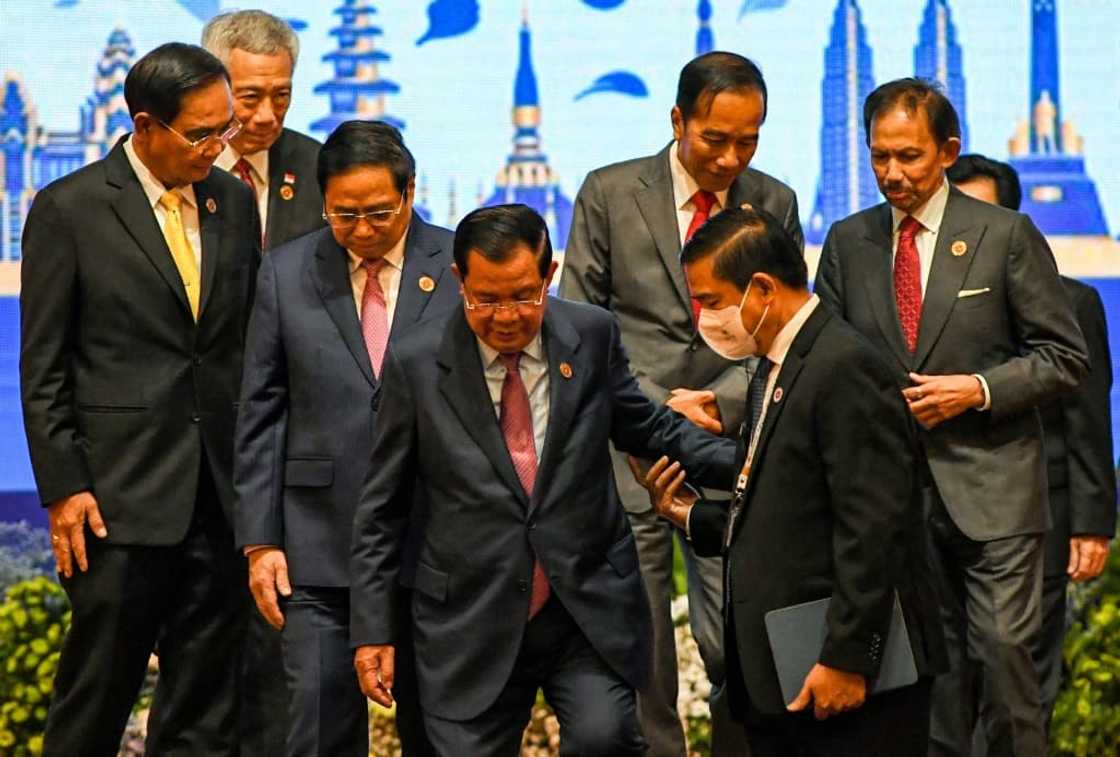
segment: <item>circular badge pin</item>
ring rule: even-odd
[[[279,191],[280,195],[283,200],[288,201],[292,200],[294,196],[294,192],[293,188],[289,185],[286,184],[281,186]]]
[[[215,198],[208,198],[205,203],[207,211],[212,214],[217,212],[217,206],[218,208]]]
[[[435,281],[430,277],[425,275],[420,277],[418,284],[420,290],[426,293],[432,292],[435,288]]]
[[[950,249],[953,255],[959,257],[965,255],[967,251],[967,245],[963,240],[958,240],[953,242]]]
[[[567,362],[562,362],[559,367],[559,371],[562,376],[566,379],[570,379],[572,377],[573,373],[571,365]]]
[[[781,401],[784,395],[782,387],[777,387],[774,389],[772,401],[775,403],[777,403]]]

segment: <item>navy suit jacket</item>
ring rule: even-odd
[[[691,481],[726,486],[734,474],[735,443],[699,431],[681,416],[648,400],[631,374],[616,322],[607,311],[593,306],[549,298],[542,329],[549,374],[550,417],[532,498],[525,494],[509,456],[486,384],[477,342],[461,310],[416,327],[386,361],[384,398],[370,466],[355,521],[352,562],[351,629],[353,645],[395,643],[411,621],[422,707],[438,717],[459,720],[476,717],[494,702],[511,676],[527,620],[534,555],[543,564],[555,599],[562,603],[602,659],[633,687],[645,682],[651,662],[651,620],[633,536],[620,503],[611,470],[608,444],[645,458],[665,454],[685,462]],[[416,566],[402,582],[412,588],[411,618],[395,616],[405,530],[418,549]]]
[[[347,587],[349,547],[353,516],[378,420],[380,383],[372,371],[355,306],[346,251],[338,245],[328,227],[273,250],[262,259],[258,283],[260,292],[250,320],[235,444],[236,538],[238,546],[267,543],[285,549],[291,581],[298,585]],[[395,349],[403,331],[420,320],[458,305],[460,287],[448,268],[452,258],[452,232],[426,223],[414,214],[408,234],[398,297],[390,337],[390,349]],[[426,277],[437,286],[427,292]]]

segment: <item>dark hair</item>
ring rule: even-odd
[[[332,177],[357,167],[365,166],[382,167],[390,170],[396,190],[403,195],[409,183],[415,177],[415,159],[404,143],[401,134],[394,126],[381,121],[369,121],[351,120],[339,124],[322,145],[318,156],[317,177],[321,192],[325,194],[327,181]]]
[[[910,77],[888,82],[877,87],[866,99],[863,109],[863,117],[866,143],[869,147],[872,122],[876,117],[895,107],[901,107],[912,115],[920,109],[926,114],[931,133],[939,146],[952,138],[960,139],[961,131],[957,112],[936,81]]]
[[[698,229],[682,250],[680,257],[682,264],[691,263],[714,254],[713,272],[719,279],[733,283],[741,290],[745,290],[752,276],[757,273],[767,273],[791,288],[803,289],[808,287],[807,265],[798,245],[775,217],[763,209],[735,207],[722,211]]]
[[[998,205],[1013,210],[1019,210],[1022,197],[1021,184],[1016,170],[1008,164],[977,154],[960,155],[957,160],[946,172],[948,179],[955,184],[966,182],[979,178],[991,178],[996,187]]]
[[[220,78],[230,81],[228,73],[219,59],[201,47],[183,43],[172,42],[161,45],[145,55],[132,66],[125,79],[124,92],[130,115],[134,117],[141,112],[147,113],[168,125],[179,115],[183,97],[194,90],[207,86]]]
[[[510,204],[479,208],[466,215],[457,226],[454,237],[453,258],[462,276],[466,277],[468,273],[468,256],[471,251],[477,252],[490,262],[503,263],[509,260],[518,246],[523,245],[535,253],[541,278],[546,277],[552,262],[553,252],[546,222],[535,210],[523,204]]]
[[[709,106],[716,95],[725,91],[754,90],[760,92],[763,102],[763,120],[765,120],[767,105],[767,90],[763,76],[757,65],[750,60],[738,54],[720,51],[713,51],[696,57],[684,66],[679,76],[676,105],[685,121],[697,111],[702,99],[706,99]]]

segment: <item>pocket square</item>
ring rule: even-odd
[[[987,293],[992,290],[988,287],[976,289],[963,289],[958,291],[957,298],[961,299]]]

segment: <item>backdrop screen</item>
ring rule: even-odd
[[[432,221],[450,226],[478,205],[520,199],[546,213],[558,249],[566,243],[572,201],[586,173],[600,165],[656,152],[671,139],[669,115],[680,67],[700,50],[725,49],[748,55],[761,66],[769,87],[769,110],[754,166],[788,183],[798,194],[812,268],[829,223],[880,200],[868,166],[858,106],[876,83],[911,74],[941,80],[962,117],[966,150],[1013,162],[1023,178],[1026,211],[1048,236],[1062,272],[1096,285],[1106,303],[1114,355],[1120,355],[1120,139],[1116,139],[1120,96],[1120,16],[1110,0],[474,0],[272,0],[259,6],[290,21],[302,42],[288,126],[323,139],[333,125],[346,118],[386,118],[398,123],[418,162],[418,203]],[[34,514],[34,486],[22,427],[18,389],[20,232],[35,190],[103,154],[129,126],[121,90],[124,75],[136,58],[167,40],[198,42],[204,21],[229,7],[218,0],[4,0],[0,7],[0,390],[0,499],[5,519]],[[533,132],[514,157],[514,107]],[[527,162],[536,167],[530,186],[513,167]]]

